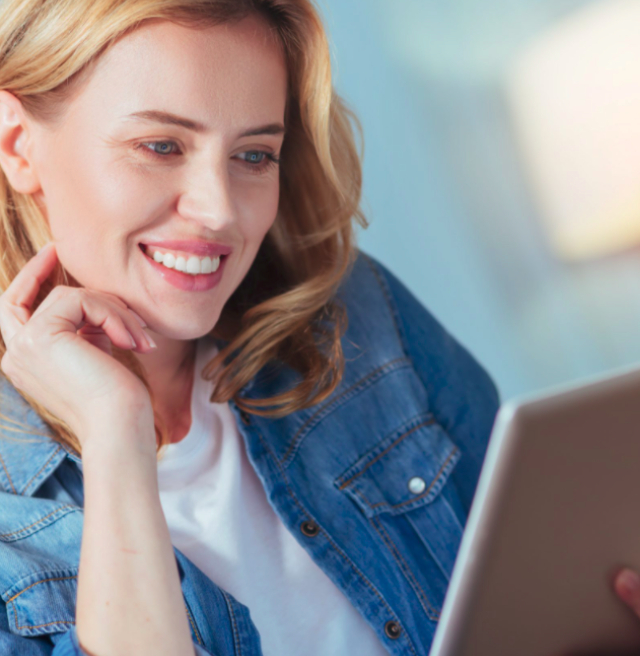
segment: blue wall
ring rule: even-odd
[[[362,120],[365,143],[363,207],[372,225],[359,233],[359,245],[385,263],[492,374],[504,399],[640,361],[639,320],[640,258],[634,253],[580,265],[558,262],[549,250],[530,198],[510,129],[503,88],[505,74],[514,56],[542,29],[587,3],[580,0],[457,0],[452,3],[429,0],[317,0],[330,34],[336,88]]]

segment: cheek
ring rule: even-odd
[[[277,214],[279,201],[279,187],[275,185],[266,193],[255,194],[255,188],[252,193],[244,196],[239,213],[239,227],[243,244],[240,256],[236,262],[232,285],[235,289],[251,267],[254,261],[261,244],[266,234],[274,223]]]
[[[99,154],[70,149],[50,161],[56,162],[41,177],[44,204],[53,238],[58,242],[61,262],[74,276],[78,274],[79,279],[86,277],[87,272],[82,273],[85,264],[106,259],[113,263],[113,258],[125,255],[122,251],[122,244],[129,234],[143,229],[144,219],[162,204],[162,194],[147,176],[124,165],[120,165]],[[93,266],[90,270],[95,271],[101,268]],[[118,254],[110,249],[119,249]]]
[[[279,203],[279,185],[277,179],[274,183],[260,190],[254,190],[254,193],[245,195],[242,210],[242,229],[245,242],[252,251],[256,251],[264,237],[271,227],[276,217]]]

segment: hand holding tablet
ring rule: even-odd
[[[617,574],[614,580],[613,587],[615,592],[622,601],[627,604],[638,617],[640,623],[640,576],[633,570],[623,568]],[[631,651],[628,650],[615,652],[599,652],[587,653],[583,652],[579,654],[575,652],[571,653],[555,654],[552,656],[636,656],[640,655],[640,650],[634,649]]]
[[[640,589],[626,586],[640,570],[640,366],[636,366],[527,398],[508,401],[499,410],[429,656],[640,656]]]

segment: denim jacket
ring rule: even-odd
[[[392,655],[427,656],[430,647],[499,402],[496,386],[481,366],[384,266],[360,250],[353,268],[336,292],[347,308],[349,324],[342,341],[347,365],[339,387],[324,401],[276,420],[246,414],[230,401],[251,462],[277,515],[317,564],[360,612]],[[78,656],[86,654],[79,646],[75,625],[75,608],[83,519],[83,481],[78,454],[53,440],[50,430],[4,376],[0,376],[0,412],[12,421],[0,420],[0,586],[3,605],[0,609],[0,654],[20,656]],[[247,608],[214,582],[174,547],[196,656],[261,656],[261,639]],[[240,392],[245,398],[271,396],[295,384],[299,374],[284,366],[268,365]]]

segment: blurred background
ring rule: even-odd
[[[383,262],[492,375],[504,400],[640,361],[640,36],[640,0],[317,0],[330,35],[335,86],[362,120],[365,144],[363,206],[372,225],[359,233],[359,246]]]

